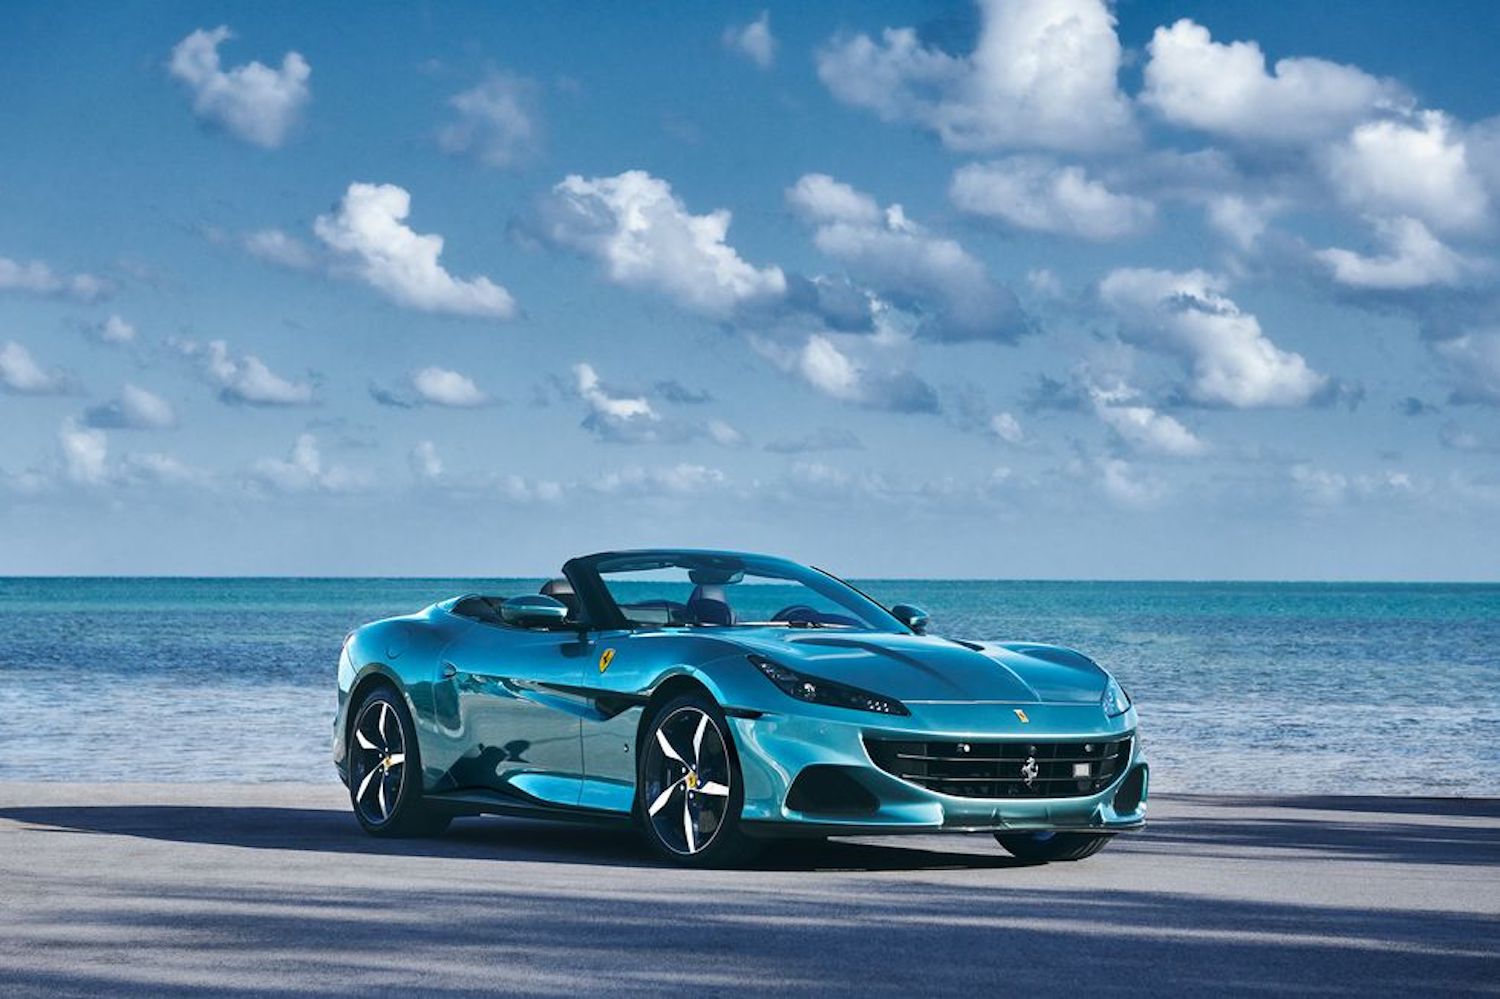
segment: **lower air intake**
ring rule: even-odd
[[[911,741],[866,737],[864,741],[872,760],[886,772],[918,786],[948,795],[973,798],[1061,798],[1089,796],[1105,789],[1117,779],[1130,759],[1131,738],[1091,741],[1043,742],[1005,741]]]

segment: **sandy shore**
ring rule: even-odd
[[[1180,797],[1154,799],[1151,826],[1084,863],[1026,867],[1009,860],[987,836],[838,841],[775,851],[751,871],[689,873],[657,865],[630,836],[616,832],[492,819],[462,820],[440,841],[378,842],[359,833],[338,786],[0,784],[0,991],[11,995],[100,994],[550,994],[697,992],[724,989],[787,993],[1018,994],[1296,991],[1325,994],[1500,992],[1500,800]]]

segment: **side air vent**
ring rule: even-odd
[[[845,768],[833,765],[813,765],[803,769],[793,783],[786,800],[787,809],[807,814],[846,817],[872,814],[878,810],[879,800],[859,782],[847,774]]]

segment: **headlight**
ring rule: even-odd
[[[751,654],[746,657],[773,683],[790,697],[806,702],[883,714],[905,716],[910,714],[909,710],[898,701],[851,686],[807,675],[788,668],[758,654]]]
[[[1132,703],[1129,696],[1121,686],[1111,677],[1102,695],[1101,702],[1106,717],[1116,717],[1122,715],[1130,709]]]

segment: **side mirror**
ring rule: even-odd
[[[924,610],[913,605],[903,604],[897,604],[891,608],[892,615],[918,635],[925,633],[930,621],[930,615]]]
[[[545,595],[527,595],[506,599],[500,606],[500,616],[505,623],[513,626],[527,628],[545,628],[564,624],[568,613],[567,607],[561,602],[553,597]]]

